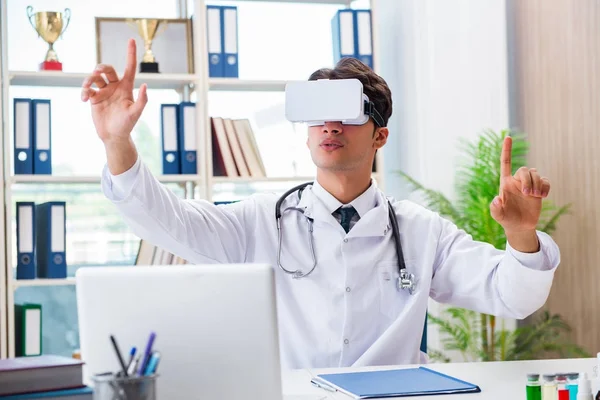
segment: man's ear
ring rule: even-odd
[[[383,128],[378,128],[375,130],[374,139],[374,145],[373,145],[375,149],[379,149],[385,145],[386,144],[389,133],[389,131],[387,127],[381,127]]]

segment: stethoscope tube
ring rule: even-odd
[[[291,271],[284,268],[281,262],[282,237],[281,220],[282,216],[281,207],[286,198],[295,191],[298,191],[299,200],[301,198],[302,192],[306,187],[313,184],[313,182],[307,182],[292,188],[283,194],[276,203],[275,210],[276,225],[278,232],[278,249],[277,262],[279,267],[285,272],[291,275],[296,279],[309,276],[315,269],[317,264],[313,236],[313,218],[307,218],[308,224],[308,233],[313,265],[309,272],[305,274],[299,270]],[[414,275],[407,272],[402,249],[398,224],[394,210],[390,201],[388,199],[388,205],[389,217],[397,255],[399,276],[398,281],[398,289],[408,289],[411,295],[415,289]],[[304,213],[305,210],[297,207],[290,207],[285,210],[294,210]]]

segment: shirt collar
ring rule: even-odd
[[[371,184],[367,190],[347,205],[353,206],[361,218],[369,211],[378,205],[377,186],[375,181],[371,179]],[[332,213],[341,207],[345,205],[338,200],[331,194],[328,192],[315,180],[312,187],[312,191],[317,198],[324,204],[329,213]]]

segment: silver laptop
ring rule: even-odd
[[[93,374],[121,370],[110,340],[110,334],[115,336],[124,358],[128,359],[130,348],[135,345],[138,353],[143,352],[151,331],[156,333],[153,348],[161,353],[158,369],[157,391],[159,399],[241,399],[282,400],[282,390],[276,311],[274,271],[270,265],[243,264],[220,264],[212,265],[101,267],[88,267],[77,270],[76,283],[81,353],[84,363],[84,379],[87,384],[92,384],[90,378]]]

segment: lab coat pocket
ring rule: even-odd
[[[411,296],[408,289],[398,289],[399,268],[397,263],[381,263],[376,269],[377,279],[379,286],[380,313],[389,319],[391,322],[397,318],[405,308],[411,300]],[[408,271],[412,271],[410,263],[406,261],[406,267]]]

